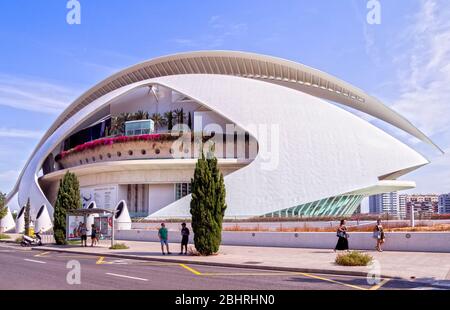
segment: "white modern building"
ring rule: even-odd
[[[410,216],[410,214],[408,211],[408,195],[404,194],[400,194],[402,195],[398,195],[398,200],[399,218],[402,219],[406,219],[409,213]]]
[[[444,194],[439,196],[439,214],[450,214],[450,194]]]
[[[397,217],[401,217],[399,198],[398,192],[392,192],[390,193],[385,193],[374,195],[369,198],[369,212],[372,214],[387,214],[391,216]]]
[[[132,216],[156,218],[189,217],[190,183],[202,141],[205,151],[214,151],[225,178],[227,193],[227,217],[245,218],[259,216],[286,217],[344,215],[352,214],[363,198],[380,193],[399,191],[414,188],[415,182],[401,181],[397,179],[429,163],[427,159],[407,145],[342,107],[365,113],[384,121],[437,148],[429,138],[403,117],[360,89],[328,74],[295,62],[258,54],[229,51],[201,51],[167,56],[140,63],[108,78],[84,93],[63,112],[45,134],[30,157],[8,199],[17,193],[20,206],[30,197],[34,218],[40,207],[46,205],[50,213],[55,202],[59,181],[68,170],[79,177],[85,207],[94,200],[99,208],[113,209],[119,201],[125,201]]]

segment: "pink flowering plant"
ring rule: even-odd
[[[146,135],[128,136],[123,136],[104,138],[92,141],[79,145],[74,148],[70,150],[61,152],[59,158],[62,159],[70,155],[82,152],[88,150],[92,150],[98,147],[102,146],[106,146],[116,144],[131,142],[149,141],[153,142],[160,141],[170,141],[175,140],[179,137],[173,136],[170,134],[144,134]]]

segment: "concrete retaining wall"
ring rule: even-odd
[[[337,229],[339,225],[339,221],[294,221],[290,222],[240,222],[236,223],[230,222],[223,222],[223,228],[225,229],[229,228],[234,229],[236,226],[241,229],[247,229],[256,231],[261,230],[267,230],[276,232],[281,229],[304,228],[333,228]],[[420,220],[416,219],[416,226],[428,226],[450,224],[450,220]],[[142,230],[149,229],[156,229],[160,227],[160,222],[155,222],[153,223],[132,223],[132,229],[138,229]],[[375,226],[376,220],[369,221],[365,220],[363,221],[347,221],[347,227],[358,226]],[[407,225],[411,224],[409,220],[391,220],[389,221],[382,221],[385,228],[389,226],[394,226],[403,224]],[[176,230],[181,227],[181,223],[165,223],[167,228],[171,230]],[[189,218],[186,225],[190,228]]]
[[[251,246],[276,247],[332,249],[335,247],[337,240],[336,233],[301,233],[257,232],[253,233],[249,232],[223,232],[222,245]],[[450,233],[432,232],[421,232],[417,233],[386,233],[386,243],[383,248],[388,251],[434,252],[450,252]],[[127,231],[117,231],[116,238],[120,240],[157,242],[159,241],[156,231],[144,230],[131,230]],[[360,250],[374,250],[376,242],[372,237],[372,233],[350,233],[349,245],[351,249]],[[182,240],[178,231],[169,231],[169,241],[173,243],[178,243]]]

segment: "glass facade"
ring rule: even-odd
[[[284,218],[293,217],[316,217],[339,216],[351,216],[356,210],[363,200],[364,196],[354,195],[343,195],[334,197],[328,198],[287,209],[265,215],[264,217],[280,217]]]
[[[176,200],[178,200],[192,193],[191,188],[191,184],[189,183],[179,183],[175,185],[175,192]]]
[[[136,121],[126,122],[125,125],[125,130],[126,136],[134,136],[141,135],[150,134],[154,132],[154,124],[153,120],[139,120],[141,121]]]
[[[110,118],[88,128],[86,128],[72,135],[64,141],[64,151],[69,150],[79,145],[102,138],[108,135],[111,127],[111,120]]]

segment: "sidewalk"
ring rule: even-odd
[[[54,245],[39,247],[34,249],[44,251],[55,251],[94,255],[99,256],[136,259],[191,264],[260,269],[314,273],[341,274],[359,276],[367,276],[368,272],[373,272],[373,267],[347,267],[339,266],[334,263],[336,255],[332,250],[324,250],[289,248],[252,247],[236,246],[221,246],[219,255],[207,257],[189,256],[178,256],[180,249],[178,244],[170,244],[172,255],[161,256],[160,243],[151,242],[125,241],[118,240],[117,243],[124,243],[131,248],[127,250],[108,250],[109,243],[102,241],[102,246],[91,248],[92,247],[83,248],[79,246],[66,246],[62,247]],[[411,279],[418,281],[449,280],[450,284],[450,253],[389,252],[380,253],[373,251],[368,251],[379,263],[380,268],[379,273],[384,277]]]

